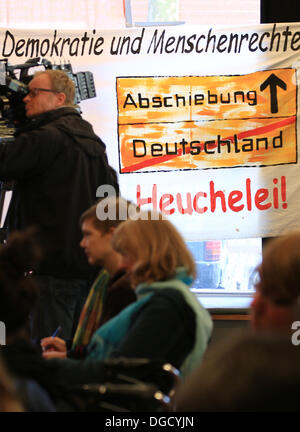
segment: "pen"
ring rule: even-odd
[[[52,337],[54,338],[55,337],[59,335],[62,329],[62,328],[63,327],[59,326],[57,328],[51,336]]]
[[[59,325],[57,328],[51,336],[53,338],[59,335],[62,329],[61,325],[60,327]],[[47,348],[43,346],[42,349],[43,352],[48,351],[49,348]]]

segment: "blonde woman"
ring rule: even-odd
[[[123,257],[123,264],[130,274],[138,299],[135,310],[132,314],[127,334],[122,343],[122,355],[153,358],[163,358],[182,370],[183,375],[188,374],[200,362],[212,332],[212,321],[209,314],[201,305],[189,288],[195,276],[195,265],[194,260],[183,239],[177,230],[171,222],[161,217],[152,220],[150,211],[146,219],[129,220],[122,224],[115,232],[113,239],[113,246]]]
[[[91,382],[101,382],[103,371],[103,361],[111,357],[146,358],[155,361],[169,362],[181,370],[183,378],[189,374],[201,361],[212,333],[212,321],[210,315],[201,305],[189,288],[195,274],[195,266],[193,258],[180,234],[171,223],[160,216],[158,220],[150,220],[151,213],[142,215],[149,220],[127,220],[118,226],[113,234],[112,243],[115,249],[123,258],[123,265],[129,273],[137,296],[137,300],[99,328],[94,334],[87,348],[87,356],[82,362],[69,359],[61,360],[61,372],[66,384],[76,385]]]

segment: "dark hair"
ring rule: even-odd
[[[7,334],[12,333],[20,328],[26,323],[28,316],[34,305],[37,299],[39,290],[37,284],[29,272],[34,269],[41,258],[41,250],[35,239],[35,232],[32,228],[25,231],[12,233],[7,243],[0,247],[0,321],[4,322]]]

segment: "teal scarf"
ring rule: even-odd
[[[133,303],[127,307],[116,316],[104,324],[95,332],[87,349],[87,358],[96,359],[102,361],[110,357],[112,353],[120,344],[125,337],[131,323],[132,315],[148,301],[152,294],[150,294]]]

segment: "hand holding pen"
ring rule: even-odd
[[[42,352],[43,350],[42,356],[47,359],[52,358],[65,358],[67,353],[66,342],[62,339],[58,337],[62,329],[60,325],[51,336],[42,339],[41,342]]]
[[[44,342],[47,339],[47,342],[49,338],[44,338],[41,341],[42,351],[46,351],[51,350],[51,344],[49,344],[47,343],[47,346]],[[60,333],[63,327],[59,326],[57,328],[51,336],[52,339],[50,339],[51,342],[55,342],[52,340],[57,337],[57,339],[59,339],[58,336]],[[43,341],[43,344],[42,342]]]

